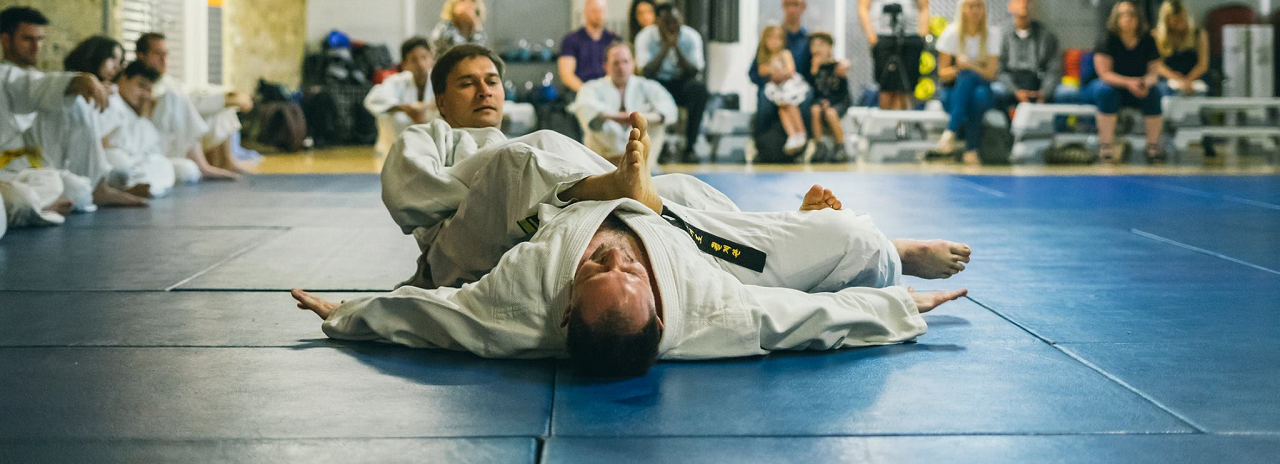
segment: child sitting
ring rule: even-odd
[[[831,35],[825,32],[815,32],[809,36],[812,58],[811,71],[812,79],[810,83],[814,91],[814,103],[811,108],[812,126],[814,139],[822,143],[824,125],[830,128],[834,142],[834,147],[826,146],[822,153],[831,153],[831,162],[843,162],[849,160],[845,151],[844,134],[840,119],[846,114],[852,102],[848,81],[849,62],[845,60],[835,60],[832,55],[833,39]]]
[[[781,124],[789,136],[783,148],[786,153],[794,154],[806,145],[806,134],[803,120],[798,105],[805,101],[811,87],[796,72],[794,59],[785,46],[784,30],[779,26],[767,26],[762,33],[757,55],[760,75],[771,78],[764,90],[766,97],[777,105]],[[773,76],[788,76],[781,84],[774,82]]]

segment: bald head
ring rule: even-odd
[[[605,24],[605,19],[607,15],[607,4],[605,0],[584,0],[583,7],[583,15],[584,25],[590,29],[603,29]]]

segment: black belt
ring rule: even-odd
[[[767,256],[763,251],[714,235],[687,223],[664,205],[661,216],[672,225],[686,231],[701,251],[722,260],[738,266],[758,272],[763,272]]]

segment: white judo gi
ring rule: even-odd
[[[430,81],[429,80],[420,94],[411,71],[403,71],[385,79],[370,90],[363,102],[367,110],[378,118],[378,138],[374,149],[380,155],[385,155],[403,132],[415,123],[410,117],[402,112],[388,113],[392,108],[399,105],[423,102],[427,108],[428,121],[438,119],[439,115]]]
[[[568,303],[569,285],[587,244],[607,215],[616,213],[640,238],[650,255],[664,308],[665,331],[659,357],[689,359],[754,355],[781,349],[821,349],[902,342],[922,334],[926,328],[909,293],[898,285],[902,268],[894,246],[864,215],[845,211],[743,213],[719,192],[689,176],[660,176],[655,179],[668,210],[696,228],[763,251],[768,257],[761,271],[751,270],[700,251],[687,229],[675,227],[640,203],[629,200],[569,204],[558,196],[582,178],[613,169],[586,148],[558,134],[542,132],[503,143],[497,130],[453,129],[439,125],[413,127],[389,157],[398,166],[384,173],[384,200],[399,224],[421,241],[429,274],[458,286],[428,290],[407,285],[390,294],[347,301],[324,325],[325,333],[334,338],[389,341],[414,346],[464,350],[488,357],[542,357],[563,355],[565,335],[558,322]],[[538,232],[524,243],[532,227]]]
[[[509,140],[496,128],[472,129],[454,129],[440,119],[408,129],[388,154],[382,172],[383,201],[392,217],[405,234],[413,234],[422,252],[418,274],[404,284],[419,287],[456,286],[477,280],[491,269],[504,252],[529,235],[510,218],[523,219],[556,185],[615,170],[614,166],[579,143],[555,132],[542,131]],[[737,210],[726,196],[687,174],[655,177],[655,188],[668,203],[690,206],[696,209]],[[465,201],[471,195],[489,200]]]
[[[107,179],[112,186],[126,189],[141,184],[149,184],[151,196],[159,197],[168,194],[175,185],[177,168],[174,163],[188,160],[169,160],[164,151],[164,140],[151,120],[142,117],[122,99],[117,90],[110,96],[108,109],[98,115],[98,128],[101,136],[106,139],[105,152],[112,169]]]
[[[629,76],[625,91],[621,93],[608,76],[584,83],[570,108],[583,128],[585,145],[593,151],[608,158],[618,158],[624,154],[631,128],[611,120],[597,119],[600,115],[624,112],[656,113],[662,116],[662,124],[650,124],[650,135],[652,146],[658,149],[662,147],[666,126],[678,120],[678,107],[669,92],[658,83],[640,76]],[[650,170],[657,166],[657,156],[650,158]]]
[[[519,244],[506,253],[495,268],[477,282],[456,288],[423,289],[405,285],[391,294],[349,300],[338,307],[322,327],[329,337],[356,340],[380,340],[410,346],[468,351],[484,357],[501,358],[565,357],[566,331],[558,325],[570,299],[570,287],[580,258],[606,216],[615,214],[641,239],[650,259],[663,309],[664,330],[659,347],[659,359],[700,359],[757,355],[776,350],[812,350],[898,343],[916,338],[927,329],[910,294],[902,287],[874,288],[858,287],[832,288],[826,293],[811,293],[795,289],[746,284],[726,269],[723,262],[699,250],[685,230],[676,228],[638,202],[625,199],[606,202],[581,202],[561,208],[562,204],[541,204],[536,209],[542,225],[531,240]],[[822,245],[823,254],[837,257],[859,244],[857,239]],[[855,214],[829,210],[810,214],[828,217],[858,218]],[[769,260],[786,260],[785,251],[773,251]]]
[[[92,211],[97,208],[92,201],[93,187],[111,170],[96,132],[95,109],[80,97],[66,95],[66,90],[77,73],[46,73],[32,69],[25,69],[7,62],[0,62],[0,126],[0,182],[5,183],[6,222],[13,226],[58,224],[62,222],[62,216],[43,210],[60,199],[66,199],[76,211]]]
[[[153,87],[153,96],[156,105],[150,118],[165,139],[165,152],[168,157],[183,158],[198,145],[205,147],[216,146],[228,140],[241,126],[234,107],[226,107],[226,93],[214,87],[190,92],[183,83],[168,75],[164,75]],[[194,162],[190,164],[178,163],[178,179],[185,182],[199,181],[199,172]]]

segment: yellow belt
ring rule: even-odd
[[[43,167],[42,157],[42,153],[38,147],[25,147],[21,149],[11,150],[4,150],[0,155],[0,169],[4,168],[12,162],[20,158],[26,157],[32,168],[39,168]]]

